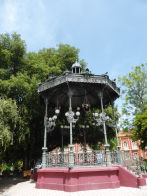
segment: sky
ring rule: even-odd
[[[131,71],[133,66],[147,62],[147,0],[0,0],[0,34],[5,33],[11,33],[15,32],[21,34],[21,38],[26,41],[27,51],[37,51],[43,48],[57,47],[58,43],[70,44],[70,45],[80,49],[80,54],[79,52],[80,59],[84,59],[87,63],[88,68],[95,74],[101,74],[108,72],[110,79],[118,78],[118,76],[122,76]]]

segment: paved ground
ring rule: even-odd
[[[35,183],[31,183],[30,181],[25,181],[27,182],[21,182],[12,186],[13,187],[8,188],[8,190],[1,194],[0,195],[3,196],[147,196],[147,189],[143,190],[144,189],[130,188],[123,187],[116,189],[106,189],[87,191],[83,191],[70,193],[61,191],[48,190],[42,189],[36,189],[35,187]]]
[[[12,177],[14,176],[8,177],[4,177],[0,176],[0,194],[1,194],[8,189],[13,186],[21,182],[29,181],[28,180],[28,179],[20,177]]]

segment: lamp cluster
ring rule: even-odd
[[[54,128],[56,124],[55,122],[57,119],[58,114],[59,116],[60,110],[58,109],[55,110],[55,115],[52,117],[48,117],[50,118],[45,117],[45,122],[44,122],[46,126],[47,130],[47,132],[49,132],[53,131]]]
[[[103,124],[105,122],[109,122],[110,120],[109,116],[108,115],[107,117],[105,112],[103,112],[99,114],[95,112],[96,113],[93,113],[94,120],[98,123],[93,123],[93,125],[99,126]]]
[[[65,115],[67,119],[68,122],[71,123],[76,123],[79,118],[80,114],[79,110],[78,112],[77,110],[76,113],[72,111],[69,111],[65,113]],[[75,114],[77,118],[74,118]]]

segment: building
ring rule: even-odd
[[[122,129],[120,132],[119,130],[118,136],[121,148],[121,151],[128,152],[130,153],[130,155],[141,158],[146,159],[147,159],[147,150],[141,150],[139,147],[140,142],[139,140],[137,141],[133,141],[131,137],[131,136],[133,132],[133,131],[124,132]]]

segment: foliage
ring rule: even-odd
[[[72,65],[76,60],[77,59],[79,59],[78,55],[79,51],[79,49],[76,49],[76,48],[66,44],[60,44],[57,49],[53,48],[43,49],[41,50],[37,53],[32,53],[32,52],[27,54],[27,60],[26,58],[27,63],[25,67],[25,69],[30,77],[34,76],[38,81],[39,82],[44,82],[47,78],[47,76],[52,75],[58,75],[60,74],[67,69],[70,70]],[[84,69],[86,65],[85,61],[83,60],[80,61],[83,68]]]
[[[13,73],[15,76],[17,72],[21,70],[22,71],[23,71],[24,65],[24,58],[26,48],[25,43],[18,34],[14,33],[10,36],[9,34],[1,34],[0,37],[0,74],[0,78],[4,78],[3,79],[10,77]]]
[[[1,163],[0,164],[0,175],[2,175],[3,171],[7,170],[6,169],[7,164],[3,162]]]
[[[145,159],[144,162],[145,167],[147,168],[147,159]]]
[[[133,138],[136,140],[141,140],[141,145],[140,143],[141,148],[145,149],[146,146],[147,148],[147,110],[144,111],[144,112],[136,116],[134,123],[133,122],[135,133],[134,131]]]
[[[122,93],[121,93],[124,98],[124,102],[122,112],[125,117],[124,122],[123,120],[122,125],[123,129],[131,129],[133,128],[132,125],[133,120],[136,115],[143,112],[147,107],[147,65],[141,64],[142,65],[135,66],[131,72],[122,77],[119,77],[120,84],[124,87],[123,88]]]
[[[117,148],[117,141],[116,137],[114,138],[112,138],[109,140],[110,150],[116,150]]]
[[[20,140],[21,130],[21,126],[20,124],[21,120],[19,114],[18,108],[17,107],[16,102],[11,99],[5,99],[1,97],[0,102],[0,117],[1,115],[0,122],[0,145],[2,150],[2,147],[5,151],[8,146],[13,145],[13,142],[14,138],[17,139],[19,138]],[[18,128],[19,126],[19,130],[18,132]]]

